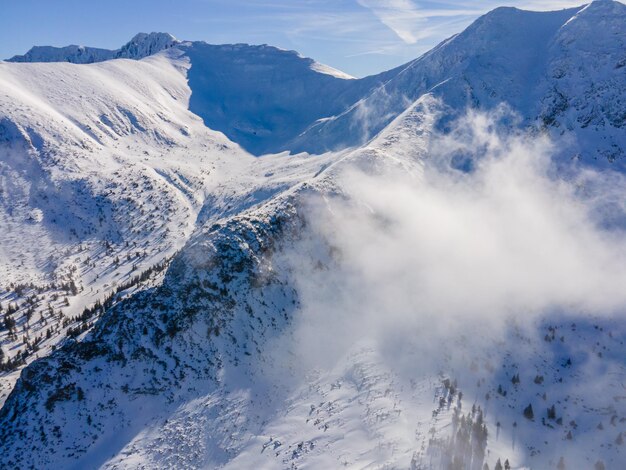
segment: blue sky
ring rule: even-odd
[[[460,31],[481,14],[503,4],[538,10],[556,9],[583,4],[586,0],[530,0],[508,1],[479,0],[473,1],[367,0],[62,0],[0,0],[0,59],[25,52],[33,45],[61,45],[77,44],[116,49],[138,32],[164,31],[186,40],[204,40],[210,43],[265,43],[296,51],[356,76],[362,76],[386,70],[415,58],[449,36]]]

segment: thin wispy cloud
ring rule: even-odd
[[[380,22],[391,30],[406,44],[412,45],[424,40],[437,36],[443,31],[453,34],[449,29],[450,25],[466,20],[470,20],[492,9],[502,5],[500,1],[456,2],[426,2],[415,0],[356,0],[359,5],[369,10]],[[518,7],[531,9],[546,10],[556,9],[580,5],[580,2],[568,0],[549,2],[530,1],[522,2],[516,2]],[[448,21],[453,17],[457,21]]]
[[[368,9],[386,26],[390,29],[402,40],[408,44],[414,44],[418,41],[419,35],[419,26],[423,23],[424,19],[411,0],[358,0],[359,4]]]
[[[358,4],[368,9],[386,26],[390,29],[403,41],[407,44],[414,44],[421,40],[429,38],[433,33],[432,21],[436,19],[441,20],[452,17],[474,17],[479,15],[484,11],[473,4],[472,7],[442,4],[443,8],[438,6],[434,7],[425,5],[421,2],[410,0],[357,0]]]

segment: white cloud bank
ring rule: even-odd
[[[313,361],[333,361],[356,341],[420,334],[437,348],[442,340],[474,324],[490,325],[497,332],[508,318],[533,319],[550,312],[608,315],[621,314],[626,310],[626,234],[620,228],[604,229],[598,218],[598,207],[610,201],[624,201],[624,194],[615,194],[616,188],[626,188],[621,175],[610,175],[618,184],[602,192],[600,183],[610,176],[587,171],[565,179],[555,178],[550,156],[553,146],[542,137],[501,136],[491,116],[471,114],[459,122],[452,134],[434,139],[423,178],[419,180],[400,172],[383,175],[370,175],[354,170],[345,171],[341,184],[348,197],[311,200],[308,218],[312,236],[287,255],[295,276],[303,307],[294,337],[302,356]],[[452,169],[448,164],[459,156],[477,158],[473,172],[467,173]]]

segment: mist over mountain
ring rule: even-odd
[[[580,7],[550,12],[498,8],[409,64],[359,80],[294,52],[265,45],[218,45],[180,40],[166,33],[141,33],[116,51],[79,46],[39,47],[0,63],[0,359],[0,468],[207,468],[620,469],[626,461],[626,291],[626,4],[597,0]]]

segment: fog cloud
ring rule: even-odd
[[[582,170],[557,173],[551,158],[554,148],[545,137],[502,132],[502,112],[494,116],[472,113],[455,123],[450,132],[432,139],[429,154],[425,156],[425,168],[418,178],[400,170],[371,175],[348,166],[341,174],[339,186],[346,192],[340,197],[312,197],[308,202],[309,236],[287,255],[303,305],[295,330],[296,343],[303,356],[315,362],[331,360],[356,341],[405,336],[426,329],[430,339],[458,332],[475,323],[497,328],[511,317],[521,321],[557,311],[574,314],[589,313],[611,316],[626,306],[626,235],[613,221],[623,216],[623,194],[619,194],[619,184],[603,191],[601,182],[623,183],[621,175]]]

